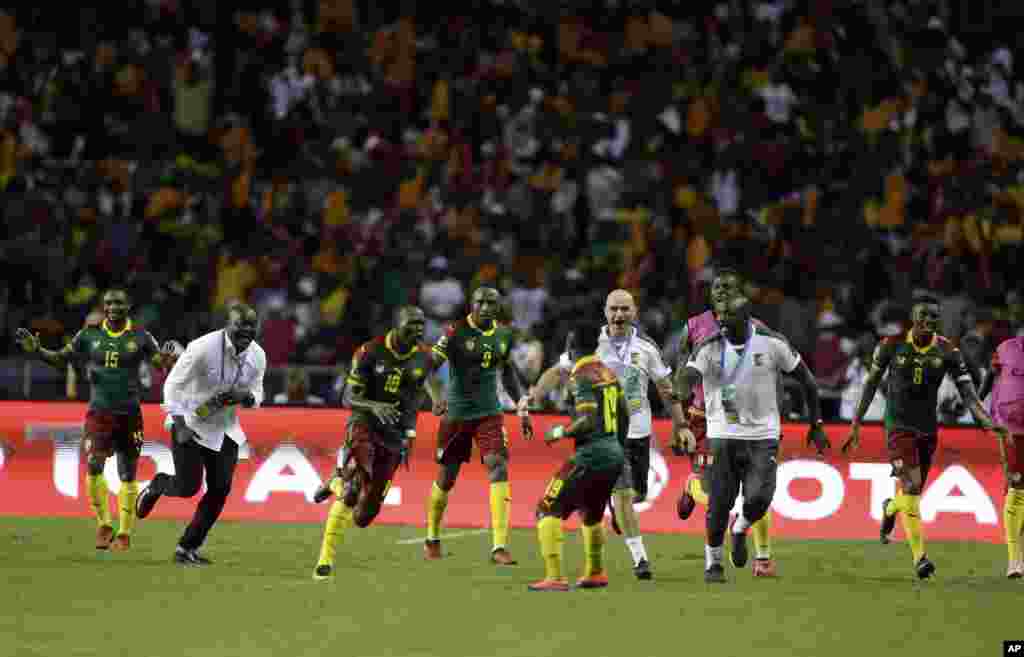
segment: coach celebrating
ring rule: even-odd
[[[687,400],[693,387],[702,381],[705,395],[711,463],[709,467],[710,504],[706,522],[707,539],[705,582],[725,582],[722,547],[730,513],[742,485],[744,497],[743,509],[732,526],[731,561],[736,568],[743,567],[747,561],[746,530],[766,513],[775,494],[778,444],[781,432],[777,385],[780,372],[795,376],[803,384],[808,402],[811,427],[807,439],[823,454],[829,443],[820,423],[819,398],[814,376],[784,336],[752,322],[750,316],[750,302],[741,296],[715,300],[713,310],[722,329],[697,346],[684,370],[679,397]],[[695,441],[687,430],[674,439],[676,447],[691,448]]]
[[[172,447],[175,475],[159,473],[137,500],[138,518],[148,517],[161,495],[189,498],[199,492],[204,468],[207,489],[176,548],[174,561],[183,565],[205,565],[211,563],[197,552],[222,511],[230,490],[240,447],[247,439],[237,417],[236,406],[250,408],[260,405],[264,397],[263,382],[266,366],[265,352],[255,341],[259,326],[258,314],[248,305],[235,305],[230,308],[226,328],[202,336],[189,344],[170,372],[164,386],[164,407],[172,437]]]

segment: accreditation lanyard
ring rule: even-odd
[[[723,341],[721,356],[721,366],[723,387],[733,386],[739,372],[742,368],[748,358],[750,344],[754,333],[752,324],[749,329],[748,338],[743,346],[737,363],[730,373],[726,371],[726,354],[729,348],[728,341]]]

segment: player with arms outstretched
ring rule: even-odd
[[[136,518],[135,504],[139,491],[136,474],[143,441],[143,422],[141,404],[142,387],[139,378],[140,365],[147,361],[159,369],[169,368],[184,349],[179,343],[170,340],[161,347],[148,331],[134,326],[129,316],[130,303],[127,291],[113,287],[102,296],[104,319],[100,326],[82,328],[64,348],[53,352],[42,347],[38,336],[23,328],[17,330],[16,337],[23,350],[60,369],[66,368],[69,361],[85,364],[92,390],[84,428],[84,443],[87,459],[86,487],[91,507],[97,519],[96,549],[128,550]],[[121,483],[118,495],[119,523],[116,537],[108,504],[108,491],[104,471],[106,459],[117,453],[118,473]]]
[[[621,386],[615,375],[595,353],[601,329],[597,326],[581,326],[571,335],[568,353],[573,362],[569,383],[575,418],[568,426],[557,425],[546,431],[545,442],[551,444],[565,437],[575,439],[575,452],[550,481],[537,508],[538,536],[545,567],[545,578],[528,586],[532,591],[566,591],[570,589],[563,570],[563,537],[562,522],[578,510],[582,516],[582,530],[586,571],[576,584],[581,588],[600,588],[608,586],[608,578],[603,565],[604,531],[603,514],[626,462],[624,447],[629,428],[629,408]]]
[[[345,530],[353,525],[362,528],[369,526],[378,514],[400,464],[406,461],[415,441],[417,412],[425,385],[433,371],[435,361],[430,346],[420,342],[424,334],[425,316],[420,307],[407,306],[400,308],[395,329],[362,345],[355,353],[347,382],[349,405],[352,409],[342,464],[334,476],[316,492],[314,499],[318,504],[333,494],[338,496],[328,513],[319,559],[314,571],[314,579],[326,579],[333,573],[336,550]]]
[[[887,543],[895,525],[897,513],[901,515],[906,536],[912,552],[915,571],[918,578],[925,579],[934,574],[935,566],[927,557],[920,516],[920,497],[927,479],[937,445],[937,394],[943,379],[947,374],[955,380],[962,398],[977,421],[984,429],[1005,436],[1006,430],[996,425],[979,400],[966,363],[959,349],[937,332],[940,315],[939,301],[927,296],[917,301],[912,308],[912,327],[906,334],[885,339],[875,350],[869,375],[861,395],[848,438],[842,449],[844,453],[853,454],[859,445],[861,422],[883,377],[888,372],[885,420],[887,446],[894,476],[898,478],[900,486],[895,498],[886,499],[883,503],[880,537],[882,543]]]
[[[427,535],[424,547],[425,559],[441,559],[440,531],[449,493],[454,486],[462,465],[470,460],[473,443],[477,444],[490,481],[490,503],[493,540],[491,559],[497,565],[515,565],[508,549],[509,517],[511,500],[508,476],[508,448],[498,387],[498,371],[503,370],[505,390],[517,404],[524,388],[510,355],[516,345],[513,329],[499,324],[496,319],[501,298],[498,290],[482,286],[473,292],[471,314],[464,319],[452,323],[433,347],[434,356],[450,364],[450,382],[445,396],[436,378],[431,381],[434,413],[443,416],[438,434],[437,457],[441,469],[429,495],[427,514]],[[520,410],[524,437],[528,440],[534,435],[527,411]]]
[[[677,504],[677,513],[681,520],[687,520],[698,504],[708,507],[708,496],[706,492],[710,487],[706,479],[710,453],[707,439],[707,424],[703,385],[697,383],[686,412],[686,416],[696,444],[688,446],[676,444],[674,451],[684,451],[690,455],[692,470],[685,484],[683,492]],[[719,332],[721,328],[712,308],[688,319],[680,343],[679,354],[675,373],[677,389],[681,387],[685,366],[697,345]],[[755,558],[751,567],[754,577],[775,577],[777,570],[771,552],[771,530],[772,513],[770,507],[763,517],[752,525],[750,529],[754,545]],[[744,281],[738,271],[728,268],[721,268],[713,278],[709,295],[712,306],[717,302],[727,302],[742,296]],[[754,318],[753,323],[763,327],[763,322]],[[673,435],[679,436],[679,431],[673,431]]]

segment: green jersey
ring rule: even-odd
[[[85,363],[91,388],[90,408],[120,414],[129,414],[137,412],[140,406],[142,390],[139,373],[141,363],[152,359],[160,350],[155,338],[146,330],[134,327],[131,320],[127,320],[125,328],[118,332],[110,331],[105,320],[101,327],[87,327],[78,332],[71,342],[74,359]]]
[[[470,317],[451,324],[433,347],[434,354],[440,359],[450,362],[450,381],[447,392],[448,407],[447,416],[453,420],[468,420],[501,414],[503,409],[499,399],[499,370],[509,364],[510,353],[514,347],[515,337],[512,329],[494,322],[486,332],[475,326]]]
[[[962,353],[946,338],[936,334],[928,346],[920,348],[913,344],[910,332],[905,335],[886,339],[876,349],[873,359],[873,366],[884,372],[888,370],[886,393],[885,427],[889,430],[913,431],[925,435],[935,435],[937,431],[937,400],[939,387],[947,374],[959,383],[972,380]]]
[[[625,460],[623,441],[628,430],[629,416],[620,414],[620,409],[626,408],[621,402],[623,391],[614,373],[594,355],[578,359],[569,377],[569,389],[574,401],[575,414],[597,412],[597,424],[588,434],[575,436],[576,453],[574,459],[579,464],[598,470],[621,466]]]
[[[433,359],[430,347],[425,344],[415,346],[405,353],[400,353],[394,343],[393,333],[389,332],[362,345],[355,353],[347,383],[353,387],[353,391],[368,400],[393,404],[397,403],[403,419],[398,426],[383,424],[373,413],[354,409],[349,422],[362,422],[373,428],[375,434],[389,447],[396,449],[401,448],[406,430],[415,429],[419,403],[423,389],[423,383],[433,368]]]

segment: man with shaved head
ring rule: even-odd
[[[171,432],[175,475],[159,472],[139,497],[136,508],[140,520],[150,514],[161,496],[191,498],[199,492],[205,469],[206,491],[197,506],[195,514],[175,548],[174,562],[185,566],[200,566],[212,563],[197,552],[222,511],[229,494],[240,448],[247,441],[236,411],[238,406],[249,408],[260,406],[264,397],[264,377],[267,361],[264,350],[255,341],[259,328],[259,317],[249,305],[240,304],[230,307],[225,328],[208,333],[190,342],[172,369],[164,385],[164,408],[168,414],[165,425]]]
[[[665,406],[670,409],[675,426],[683,426],[685,422],[681,403],[674,395],[670,368],[665,364],[657,344],[636,327],[637,308],[633,297],[627,290],[617,289],[608,294],[604,310],[607,323],[601,330],[596,353],[601,362],[615,374],[622,388],[629,411],[629,428],[625,443],[626,465],[616,485],[613,497],[616,520],[623,533],[632,557],[636,578],[646,580],[652,578],[649,559],[644,546],[634,505],[646,499],[650,464],[652,417],[648,394],[648,383],[653,381]],[[531,401],[538,401],[567,378],[573,364],[568,353],[564,353],[557,364],[544,373],[531,393],[530,400],[523,400],[522,409]]]

